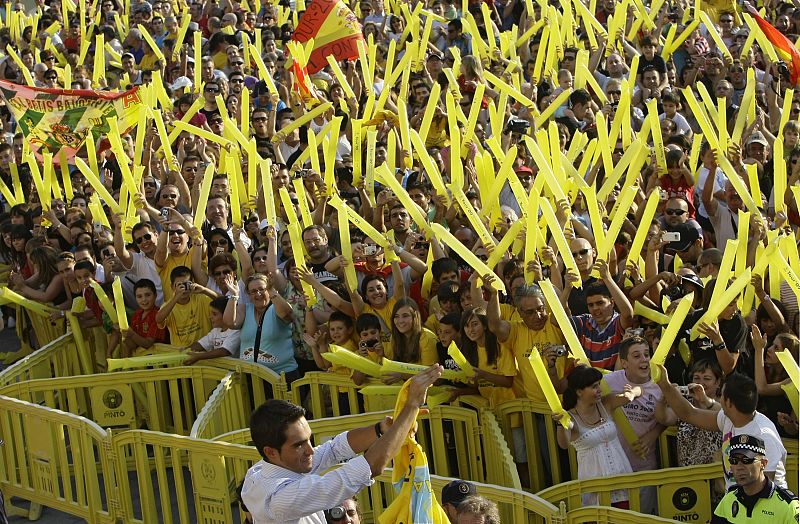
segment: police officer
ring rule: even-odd
[[[742,434],[731,437],[728,458],[736,483],[728,492],[717,506],[711,524],[769,522],[773,524],[798,523],[798,497],[788,490],[777,486],[764,474],[767,463],[765,444],[763,440],[751,435]]]

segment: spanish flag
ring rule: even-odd
[[[774,47],[778,55],[787,65],[791,74],[790,79],[792,85],[797,85],[800,80],[800,53],[794,43],[785,36],[777,29],[759,15],[759,13],[750,5],[746,3],[745,8],[748,14],[752,16],[763,33]]]
[[[400,450],[393,460],[393,472],[392,480],[398,495],[391,504],[378,518],[379,524],[447,524],[449,520],[444,510],[437,501],[431,486],[429,469],[426,456],[424,452],[413,436],[409,434]],[[407,399],[410,381],[408,379],[400,390],[395,407],[394,416],[398,416]]]
[[[314,39],[313,49],[308,57],[307,70],[309,74],[313,74],[324,68],[327,64],[327,56],[331,55],[338,61],[358,58],[358,41],[363,39],[362,28],[356,16],[342,0],[313,0],[301,17],[291,40],[298,43],[304,43]]]

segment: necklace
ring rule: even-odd
[[[598,419],[596,422],[588,422],[586,418],[581,414],[576,405],[575,412],[576,414],[583,424],[587,426],[595,426],[601,424],[605,422],[605,420],[602,416],[599,410],[599,408],[596,403],[594,406],[595,407]]]

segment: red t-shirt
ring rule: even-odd
[[[688,203],[689,217],[694,219],[696,210],[694,203],[694,186],[687,183],[687,181],[682,177],[676,182],[668,175],[662,175],[659,180],[661,188],[667,192],[669,198],[678,197],[683,198]]]
[[[158,306],[152,309],[147,311],[140,309],[136,310],[130,322],[130,327],[135,333],[144,338],[150,338],[157,342],[166,342],[166,329],[157,327],[156,316],[159,310]]]

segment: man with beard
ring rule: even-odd
[[[333,258],[334,258],[329,247],[327,234],[324,228],[318,225],[312,225],[305,228],[302,233],[303,244],[307,253],[306,260],[308,268],[319,282],[324,283],[338,280],[337,276],[326,269],[326,264]]]
[[[123,238],[122,221],[122,215],[112,215],[112,220],[114,227],[114,242],[115,254],[125,275],[120,275],[123,282],[123,292],[126,288],[126,280],[129,284],[131,296],[133,298],[133,287],[136,282],[144,278],[151,280],[156,285],[156,304],[160,305],[163,301],[163,293],[161,287],[161,282],[154,259],[156,248],[157,235],[148,223],[139,223],[132,227],[133,242],[137,247],[139,251],[132,252],[127,249]],[[136,303],[134,298],[132,304]]]
[[[229,223],[229,206],[225,197],[220,194],[216,194],[208,199],[205,212],[206,220],[203,226],[203,230],[205,234],[214,229],[222,229],[227,233],[229,238],[234,238],[233,227]],[[239,237],[234,239],[236,243],[241,242],[245,248],[249,248],[252,242],[247,235],[239,235]]]

